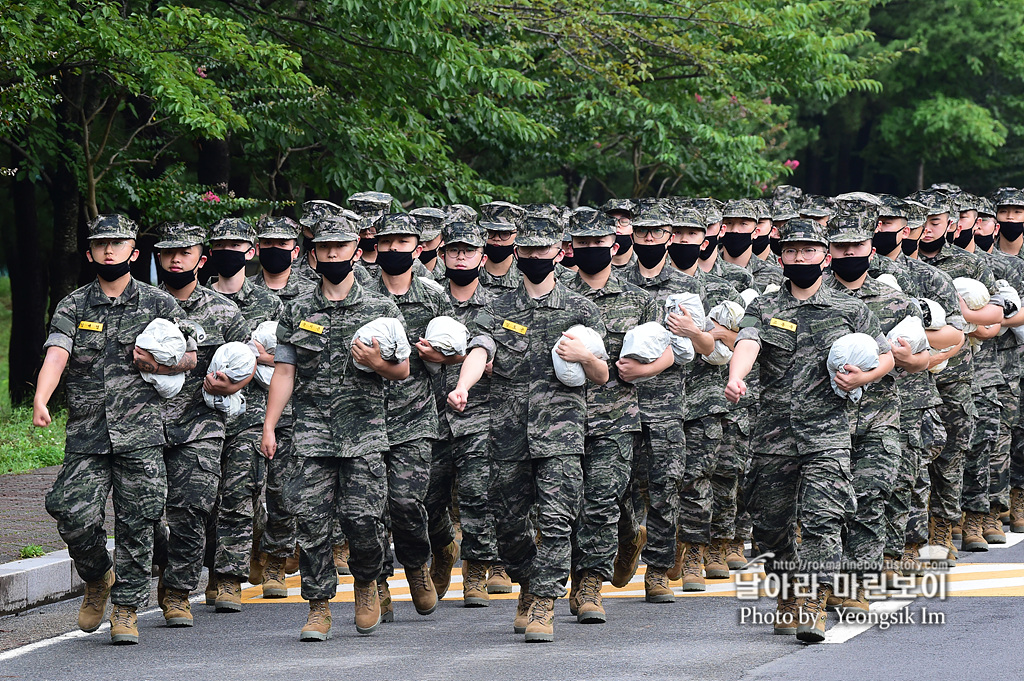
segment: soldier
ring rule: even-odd
[[[61,300],[53,313],[33,403],[33,425],[46,428],[51,422],[47,404],[66,367],[68,407],[64,463],[46,499],[46,511],[58,521],[58,528],[86,588],[77,623],[84,632],[96,631],[104,616],[108,598],[112,599],[111,639],[114,644],[138,644],[137,609],[148,605],[155,525],[163,511],[168,488],[162,452],[165,441],[161,409],[164,403],[152,385],[142,379],[141,372],[171,375],[189,371],[196,366],[196,343],[189,337],[185,355],[175,367],[160,366],[151,354],[135,346],[136,337],[157,317],[177,322],[185,316],[171,295],[131,278],[130,263],[137,259],[135,223],[120,215],[101,215],[90,222],[88,258],[94,265],[98,279]],[[116,571],[106,547],[106,533],[103,527],[105,502],[113,489]]]
[[[358,192],[347,198],[350,209],[362,218],[359,224],[359,247],[362,253],[359,263],[373,276],[377,276],[379,269],[376,264],[376,230],[374,226],[377,219],[382,216],[391,212],[394,199],[390,194],[382,192]]]
[[[231,612],[240,609],[240,602],[227,595],[236,593],[236,584],[247,578],[252,584],[262,584],[266,556],[258,549],[265,532],[266,516],[261,499],[266,477],[266,460],[258,453],[267,398],[266,388],[258,382],[253,382],[244,388],[247,409],[241,416],[226,419],[226,436],[221,458],[221,475],[215,519],[207,533],[208,567],[215,583],[230,582],[217,606],[219,611]],[[210,288],[232,301],[239,309],[251,334],[263,321],[276,321],[284,309],[280,299],[267,289],[255,286],[245,275],[245,263],[255,256],[255,229],[241,218],[225,218],[214,224],[210,232],[210,262],[217,276],[210,284]],[[257,342],[253,341],[259,353],[257,363],[264,366],[273,366],[275,357]],[[291,430],[278,427],[278,451],[290,446]],[[271,538],[268,543],[277,543]]]
[[[298,296],[311,292],[316,286],[316,281],[298,274],[293,278],[291,273],[299,271],[292,266],[299,253],[298,241],[302,228],[292,219],[282,216],[267,216],[260,219],[256,225],[257,239],[257,248],[256,252],[260,262],[260,270],[253,278],[253,284],[269,289],[286,304]]]
[[[445,268],[443,258],[439,257],[440,250],[444,244],[441,234],[445,219],[445,213],[441,209],[428,207],[412,209],[409,214],[413,216],[421,227],[423,251],[419,255],[418,259],[425,267],[432,278],[438,281],[443,281]]]
[[[480,226],[486,231],[487,241],[484,251],[487,258],[479,275],[480,283],[488,288],[499,289],[494,291],[496,295],[517,288],[522,280],[522,273],[514,266],[514,240],[525,212],[523,208],[507,202],[496,201],[480,206],[481,214]]]
[[[782,274],[779,267],[758,258],[753,257],[752,238],[757,227],[758,211],[752,201],[743,199],[728,202],[722,212],[724,232],[721,241],[724,251],[722,256],[725,261],[745,269],[753,276],[758,291],[763,292],[768,285],[782,285]]]
[[[798,211],[800,218],[807,219],[817,222],[824,227],[827,226],[828,221],[834,213],[833,203],[829,198],[817,195],[806,195]]]
[[[703,271],[728,280],[739,293],[755,287],[754,277],[747,270],[724,260],[719,254],[719,244],[723,229],[721,209],[717,205],[713,199],[698,200],[698,210],[702,210],[705,220],[706,229],[705,238],[707,245],[701,249],[699,257],[699,266]]]
[[[473,320],[471,331],[474,336],[456,388],[449,393],[448,402],[457,412],[466,408],[469,392],[482,376],[487,362],[493,362],[490,395],[490,434],[498,552],[512,579],[520,584],[520,595],[513,627],[516,633],[524,633],[526,642],[553,641],[554,599],[561,597],[570,571],[572,523],[580,511],[586,406],[585,387],[569,387],[558,380],[549,356],[557,343],[557,354],[567,362],[579,362],[590,381],[601,386],[608,382],[608,366],[566,330],[579,323],[605,335],[605,327],[594,304],[558,283],[553,272],[562,230],[552,215],[526,215],[516,236],[517,266],[525,277],[519,287],[495,297]],[[536,504],[536,529],[530,523],[530,510]]]
[[[236,383],[221,373],[206,373],[214,352],[226,342],[248,342],[250,330],[236,305],[225,297],[197,283],[196,275],[207,259],[203,254],[206,231],[203,227],[178,222],[164,223],[160,231],[161,240],[154,245],[162,275],[161,287],[176,299],[190,321],[202,328],[204,333],[198,338],[198,370],[188,374],[180,393],[164,402],[163,410],[166,445],[163,454],[168,483],[166,518],[169,534],[165,541],[163,531],[156,534],[156,554],[164,592],[160,604],[168,627],[192,627],[193,621],[189,600],[190,592],[197,588],[205,553],[206,528],[211,523],[220,485],[221,459],[225,437],[224,414],[207,405],[202,392],[224,396],[237,393],[251,381],[252,375]],[[241,610],[241,581],[234,576],[217,583],[216,606],[222,612]]]
[[[381,609],[375,584],[382,571],[384,556],[384,530],[382,521],[387,495],[384,455],[388,448],[385,420],[384,379],[398,381],[408,376],[408,361],[392,362],[382,359],[376,338],[371,347],[352,339],[359,327],[380,317],[402,318],[396,304],[363,288],[354,278],[351,267],[358,256],[356,225],[342,217],[326,218],[317,224],[314,235],[316,270],[323,280],[312,293],[289,302],[279,322],[274,374],[270,385],[261,446],[262,454],[271,461],[277,452],[276,427],[290,398],[295,409],[295,454],[298,474],[288,478],[287,501],[294,507],[301,553],[302,597],[310,602],[310,612],[299,638],[303,641],[327,640],[331,630],[330,599],[336,594],[338,577],[333,560],[333,519],[336,513],[351,549],[350,567],[354,580],[356,632],[369,635],[380,625]],[[354,361],[373,370],[367,373],[354,366]]]
[[[683,422],[686,400],[683,366],[676,365],[637,387],[642,427],[639,447],[634,453],[631,482],[646,490],[647,512],[646,530],[637,534],[629,545],[619,544],[612,584],[621,588],[632,578],[642,548],[647,566],[645,577],[645,600],[654,603],[674,602],[674,593],[669,585],[668,572],[676,562],[676,526],[679,509],[679,494],[686,463],[686,446]],[[685,276],[670,265],[667,248],[672,239],[672,217],[666,207],[655,204],[641,211],[633,224],[634,249],[638,259],[636,264],[623,270],[625,280],[643,289],[662,306],[669,295],[677,293],[700,293],[696,279]],[[709,332],[696,326],[691,315],[684,310],[683,314],[671,313],[666,324],[673,334],[690,339],[697,354],[711,354],[715,341]]]
[[[841,531],[845,518],[854,508],[850,463],[850,430],[847,402],[832,390],[825,360],[832,342],[849,333],[866,333],[876,340],[880,356],[878,368],[866,372],[849,365],[833,377],[840,389],[849,391],[877,380],[893,369],[892,353],[878,322],[863,303],[822,286],[822,267],[829,265],[828,242],[822,227],[812,221],[799,219],[788,222],[781,232],[782,260],[787,283],[777,292],[755,298],[746,311],[731,362],[726,396],[736,403],[746,390],[744,379],[757,359],[761,375],[761,403],[751,437],[753,456],[747,483],[747,506],[754,519],[754,538],[760,550],[775,554],[764,566],[769,575],[779,575],[785,590],[780,594],[775,633],[795,633],[803,642],[819,642],[824,639],[827,597],[831,594],[833,574],[841,559]],[[794,583],[807,591],[799,604],[793,596]],[[798,554],[794,537],[797,523],[802,527],[802,542]],[[784,566],[798,564],[796,573]]]
[[[620,510],[626,503],[635,441],[641,429],[638,400],[633,381],[653,376],[671,367],[674,361],[671,348],[667,348],[660,358],[646,365],[630,358],[613,359],[619,356],[625,333],[638,325],[661,320],[661,309],[645,291],[622,280],[611,263],[617,249],[614,219],[590,208],[580,208],[572,216],[569,228],[579,270],[568,282],[567,287],[589,299],[598,307],[607,328],[606,348],[611,358],[608,362],[609,380],[604,385],[587,385],[587,417],[582,464],[583,478],[583,505],[572,532],[572,587],[569,598],[571,611],[580,623],[602,623],[607,621],[601,595],[602,584],[613,576]],[[627,542],[633,539],[639,529],[631,522],[623,539]]]
[[[438,437],[438,415],[431,378],[420,356],[414,353],[410,360],[409,376],[398,382],[387,384],[387,429],[389,448],[385,455],[388,478],[388,512],[386,521],[393,535],[395,557],[404,566],[414,605],[420,615],[429,615],[436,609],[439,596],[427,567],[431,552],[428,529],[428,515],[424,504],[430,477],[431,448]],[[377,263],[381,269],[373,290],[397,304],[406,322],[410,345],[415,345],[425,336],[427,324],[435,317],[454,313],[444,291],[437,284],[428,285],[412,272],[413,264],[423,248],[419,243],[420,229],[415,218],[407,214],[384,214],[376,222],[378,245]],[[458,545],[453,542],[434,553],[434,572],[448,575],[441,585],[446,592],[452,568],[458,559]],[[384,621],[393,621],[393,612],[387,578],[395,572],[388,545],[386,552],[384,570],[379,583]]]
[[[770,204],[767,200],[760,199],[753,201],[757,214],[757,223],[752,238],[752,251],[754,256],[771,264],[775,264],[775,257],[769,249],[772,230],[774,226]]]
[[[602,212],[615,220],[616,226],[616,241],[618,249],[613,259],[613,266],[620,268],[634,264],[636,257],[633,250],[632,231],[632,220],[636,207],[635,202],[629,199],[610,199],[599,208]]]

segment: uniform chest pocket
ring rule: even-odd
[[[760,337],[762,342],[784,351],[789,352],[795,351],[796,347],[796,330],[773,325],[769,325],[761,331]],[[789,322],[782,322],[787,325],[792,324]]]
[[[287,342],[294,346],[296,353],[296,370],[299,375],[305,377],[311,376],[319,369],[323,353],[327,345],[327,339],[325,335],[301,330],[294,334]]]
[[[841,337],[854,332],[845,320],[835,317],[824,317],[824,318],[812,320],[807,323],[808,332],[814,341],[827,351],[835,341]]]
[[[506,329],[501,329],[495,334],[496,350],[493,366],[495,374],[507,378],[514,378],[522,367],[527,357],[530,344],[525,334]]]
[[[69,363],[69,370],[76,373],[81,373],[88,370],[92,365],[102,359],[106,342],[106,334],[102,331],[78,329],[75,334],[71,356]]]

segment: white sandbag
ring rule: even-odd
[[[438,292],[442,293],[446,293],[444,286],[432,278],[428,277],[421,276],[417,278],[426,286]]]
[[[560,338],[552,348],[551,355],[555,373],[560,382],[570,387],[578,387],[584,385],[586,378],[582,365],[577,362],[567,362],[558,355],[557,350],[563,338]],[[593,329],[582,325],[574,325],[565,332],[574,336],[582,342],[598,359],[607,360],[609,356],[599,333]]]
[[[923,314],[922,321],[923,325],[926,330],[936,330],[941,328],[946,325],[946,315],[944,310],[938,302],[928,298],[917,298],[918,302]]]
[[[898,291],[902,292],[903,290],[899,283],[893,275],[889,273],[883,273],[876,278],[877,281],[886,285]]]
[[[752,288],[748,288],[743,291],[739,294],[743,300],[745,305],[749,306],[752,301],[760,295],[756,290]]]
[[[764,295],[765,295],[777,292],[780,290],[780,285],[772,283],[765,286]]]
[[[357,339],[366,346],[372,346],[374,338],[378,341],[382,358],[387,361],[401,362],[409,358],[411,350],[404,326],[398,318],[380,317],[360,327],[353,336],[352,346]],[[372,369],[353,361],[355,367],[365,372],[372,372]]]
[[[745,313],[743,306],[732,301],[724,301],[711,308],[708,313],[708,318],[728,329],[738,332],[740,323]],[[716,366],[728,364],[734,352],[721,340],[715,340],[714,349],[710,354],[702,356],[703,360],[709,364]]]
[[[879,366],[878,346],[876,340],[867,334],[859,333],[853,333],[842,336],[833,343],[828,354],[827,364],[833,389],[838,396],[848,398],[855,403],[859,402],[863,393],[863,388],[857,388],[849,393],[839,388],[835,382],[834,376],[837,372],[846,373],[843,367],[847,365],[855,366],[863,371],[869,371]]]
[[[253,332],[252,340],[262,346],[268,354],[274,355],[276,350],[277,340],[277,329],[278,323],[274,320],[268,320],[259,324]],[[256,368],[255,380],[265,387],[269,387],[274,371],[274,367],[272,366],[258,364]]]
[[[979,310],[990,302],[991,298],[990,294],[986,286],[981,282],[975,279],[966,277],[957,277],[952,280],[960,296],[971,310]]]
[[[924,327],[920,318],[915,316],[911,316],[904,319],[893,327],[887,335],[887,339],[892,343],[896,343],[898,338],[903,338],[909,345],[913,354],[916,354],[929,348],[929,342]]]
[[[620,357],[632,359],[644,364],[650,364],[662,356],[671,343],[672,334],[658,322],[647,322],[627,331],[624,337]],[[651,377],[641,377],[631,383],[635,385],[655,378]]]
[[[1022,302],[1019,292],[1009,284],[1006,280],[1001,279],[996,281],[998,292],[1004,302],[1004,318],[1009,319],[1015,317],[1021,309]],[[998,335],[1003,336],[1009,329],[1004,325],[999,330]]]
[[[948,365],[948,359],[928,369],[929,373],[937,374],[944,370]],[[952,348],[946,347],[948,348],[940,349],[930,348],[930,354],[934,356],[943,352],[946,352]]]
[[[667,296],[665,303],[666,310],[665,323],[668,324],[668,315],[672,313],[680,314],[684,308],[693,318],[694,323],[698,329],[704,329],[706,325],[706,314],[699,295],[690,293],[680,293]],[[691,362],[696,355],[691,339],[672,334],[671,340],[676,366]]]
[[[446,356],[465,355],[468,342],[468,330],[466,326],[457,320],[449,316],[438,316],[431,320],[426,327],[424,339],[429,343],[433,349]],[[424,361],[425,366],[430,373],[435,374],[439,371],[442,365],[437,363]]]
[[[246,379],[252,374],[256,364],[256,357],[251,347],[245,343],[237,342],[228,342],[217,348],[211,360],[207,373],[222,373],[233,383],[237,383]],[[223,412],[229,417],[236,417],[244,413],[246,409],[246,399],[241,391],[226,396],[209,394],[204,388],[203,394],[206,404],[213,409]]]
[[[1024,344],[1024,327],[1013,327],[1011,330],[1017,339],[1018,345]]]
[[[136,347],[150,352],[159,364],[165,366],[175,366],[183,359],[187,348],[185,336],[177,324],[162,318],[157,318],[150,322],[136,340]],[[153,385],[159,395],[164,398],[171,398],[178,394],[184,385],[185,379],[184,373],[173,375],[161,375],[150,372],[139,372],[144,381]]]

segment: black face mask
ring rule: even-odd
[[[667,249],[669,256],[676,268],[683,270],[687,270],[694,266],[696,263],[701,251],[701,244],[670,244]]]
[[[639,261],[642,266],[649,269],[656,267],[664,259],[667,248],[667,244],[650,244],[634,243],[634,248]]]
[[[960,248],[966,248],[970,243],[973,237],[973,228],[961,230],[960,234],[954,238],[953,243]]]
[[[752,233],[745,233],[727,232],[722,235],[721,240],[724,248],[729,255],[734,258],[741,257],[752,244]]]
[[[437,248],[427,250],[423,250],[418,257],[421,262],[425,264],[437,258],[438,250]]]
[[[847,282],[855,281],[868,271],[870,256],[852,256],[850,257],[833,257],[830,267],[834,275],[840,279]]]
[[[359,243],[358,247],[362,250],[364,254],[369,254],[376,250],[377,244],[377,237],[364,237],[359,239]]]
[[[814,285],[821,278],[822,270],[822,263],[812,264],[787,264],[783,263],[783,274],[787,278],[798,288],[807,289]]]
[[[602,271],[610,265],[612,260],[611,248],[607,246],[592,246],[590,247],[579,247],[574,249],[574,256],[575,262],[581,272],[589,275],[593,275]]]
[[[521,258],[517,260],[517,267],[523,274],[528,279],[535,284],[540,284],[548,275],[554,271],[554,259]]]
[[[303,253],[308,253],[312,251],[315,246],[313,239],[313,237],[303,235]]]
[[[444,274],[452,283],[458,286],[467,286],[477,279],[479,275],[479,266],[469,269],[462,269],[446,268]]]
[[[563,267],[567,268],[571,268],[577,265],[575,255],[571,256],[564,256],[563,254],[563,258],[560,262]]]
[[[160,266],[160,280],[169,288],[175,290],[179,290],[184,288],[196,280],[196,270],[181,271],[179,272],[165,270]]]
[[[230,278],[239,272],[245,265],[245,253],[240,251],[228,250],[215,250],[210,253],[210,262],[213,268],[218,275],[225,278]]]
[[[952,232],[947,232],[945,235],[945,241],[950,244],[954,243],[954,239],[955,231],[950,231]]]
[[[708,260],[717,249],[720,237],[717,234],[713,236],[706,236],[706,240],[708,241],[708,245],[700,251],[700,260]]]
[[[938,254],[942,249],[946,241],[942,237],[931,242],[920,241],[918,245],[920,252],[928,257],[932,257]]]
[[[338,285],[352,272],[353,264],[352,260],[344,261],[318,261],[314,270],[334,285]]]
[[[514,245],[498,245],[486,244],[484,250],[485,254],[490,262],[501,263],[503,262],[513,255],[514,249]]]
[[[780,237],[772,238],[770,237],[769,245],[770,251],[777,257],[781,257],[782,246]]]
[[[1024,223],[1018,222],[999,222],[1000,228],[999,235],[1009,241],[1016,241],[1024,232]]]
[[[906,238],[901,243],[901,247],[904,254],[909,257],[913,255],[918,249],[919,240],[917,240]]]
[[[754,254],[759,254],[769,247],[770,241],[770,234],[766,234],[761,236],[756,237],[751,240]]]
[[[878,253],[887,255],[893,252],[897,247],[897,238],[901,232],[875,232],[872,238],[872,243]]]
[[[995,239],[995,233],[987,236],[976,234],[974,238],[975,243],[978,248],[985,252],[989,251],[994,243]]]
[[[616,243],[620,246],[617,255],[623,255],[629,252],[629,251],[633,246],[632,235],[622,234],[616,234],[615,239]]]
[[[413,265],[413,257],[411,252],[392,251],[382,252],[378,251],[376,262],[386,274],[393,276],[401,275],[408,271]]]
[[[272,274],[279,274],[287,270],[292,265],[292,251],[288,249],[273,247],[260,248],[259,256],[261,267]]]
[[[95,262],[93,263],[97,276],[102,280],[108,282],[112,282],[130,273],[130,267],[131,261],[130,258],[120,263],[110,264],[106,264]]]

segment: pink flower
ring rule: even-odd
[[[695,99],[698,103],[702,103],[703,101],[703,97],[699,94],[695,94]]]
[[[196,69],[196,75],[200,77],[201,78],[206,78],[207,74],[204,66],[198,66]]]
[[[767,97],[763,99],[763,103],[770,105],[771,103],[771,98],[769,97]]]
[[[201,199],[206,202],[211,202],[218,203],[221,201],[220,197],[213,192],[209,191],[202,195]]]
[[[733,94],[730,98],[731,103],[735,104],[738,103],[738,100],[736,96],[734,95]]]
[[[789,168],[794,170],[799,167],[800,163],[798,160],[791,159],[786,161],[782,164]]]

